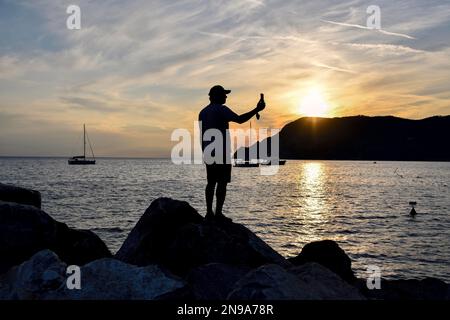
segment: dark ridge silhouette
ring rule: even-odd
[[[375,117],[361,116],[353,116],[338,118],[320,118],[304,117],[285,125],[279,133],[280,149],[280,159],[312,159],[335,160],[386,160],[409,161],[450,161],[450,116],[435,116],[420,120],[405,119],[392,116],[379,116]],[[247,161],[249,152],[247,147],[245,152]],[[269,137],[268,152],[270,156],[270,137]],[[258,144],[254,144],[251,148],[258,148]]]

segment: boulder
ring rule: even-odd
[[[177,234],[180,228],[189,223],[198,223],[202,221],[203,217],[185,201],[179,201],[168,198],[158,198],[152,202],[143,215],[132,230],[115,256],[116,258],[125,262],[137,265],[142,266],[161,261],[162,257]]]
[[[358,280],[358,286],[365,296],[370,299],[383,300],[450,300],[450,285],[440,280],[433,278],[426,278],[422,280],[415,279],[405,280],[390,280],[382,279],[381,282],[380,289],[375,289],[369,290],[367,287],[366,280],[362,279]]]
[[[344,250],[340,248],[336,242],[331,240],[323,240],[306,244],[302,249],[301,253],[296,257],[288,259],[292,264],[297,266],[309,262],[314,262],[318,263],[332,271],[338,275],[343,279],[351,283],[355,281],[356,278],[351,268],[351,260],[347,255]]]
[[[190,286],[194,299],[199,300],[225,300],[236,282],[244,276],[244,275],[251,270],[249,268],[230,265],[219,263],[210,263],[210,264],[199,266],[190,271],[186,279]]]
[[[150,300],[163,298],[170,294],[184,289],[186,285],[182,280],[172,275],[158,266],[152,265],[141,267],[130,265],[114,259],[106,258],[94,261],[80,268],[81,289],[68,289],[66,282],[68,278],[66,274],[67,265],[58,258],[56,254],[46,249],[36,254],[32,258],[21,265],[13,268],[5,275],[0,278],[0,299],[57,300]]]
[[[0,299],[19,300],[51,299],[54,295],[53,293],[61,288],[65,283],[66,264],[61,261],[56,254],[49,250],[44,250],[35,254],[31,258],[20,265],[12,268],[8,273],[0,277]]]
[[[224,223],[212,223],[190,224],[180,229],[177,235],[165,253],[164,264],[175,273],[182,275],[186,273],[192,268],[201,265],[211,263],[220,263],[244,267],[253,268],[266,264],[272,263],[287,267],[292,266],[289,262],[247,228],[239,224],[226,222]]]
[[[365,300],[364,296],[357,287],[351,285],[329,269],[317,263],[311,262],[289,269],[289,271],[297,276],[304,284],[305,288],[310,288],[310,289],[318,299],[333,300]]]
[[[312,295],[308,291],[303,288],[300,279],[285,269],[275,264],[268,264],[257,268],[246,274],[243,278],[236,282],[233,289],[228,296],[227,299],[234,300],[279,300],[312,299]]]
[[[156,263],[165,266],[178,275],[186,275],[192,268],[210,263],[220,263],[253,268],[268,263],[275,263],[287,266],[291,265],[285,259],[249,230],[242,225],[226,222],[217,222],[213,223],[205,222],[195,209],[185,202],[164,198],[159,198],[153,202],[143,215],[118,252],[116,258],[128,263],[135,264],[139,266]]]
[[[82,265],[101,258],[112,257],[111,253],[104,242],[93,232],[89,230],[75,229],[69,228],[66,224],[58,223],[57,242],[55,245],[50,248],[56,252],[61,259],[69,264]]]
[[[357,289],[351,286],[335,274],[321,265],[314,263],[309,263],[300,267],[292,268],[289,271],[277,265],[265,265],[250,272],[236,283],[233,290],[229,294],[228,299],[235,300],[363,300],[364,298]]]
[[[162,268],[156,265],[150,265],[143,267],[138,267],[110,258],[104,258],[87,264],[81,268],[82,281],[81,284],[81,290],[71,290],[64,286],[63,293],[59,295],[58,299],[83,300],[149,300],[162,299],[171,294],[177,291],[183,291],[186,285],[183,280],[171,274]]]
[[[101,239],[91,231],[71,229],[66,225],[55,220],[43,211],[32,206],[0,201],[0,274],[30,258],[34,254],[44,249],[50,249],[59,255],[62,260],[70,264],[82,265],[93,260],[105,257],[110,257],[111,253]]]
[[[33,190],[19,187],[0,183],[0,201],[20,203],[20,204],[31,205],[39,209],[41,208],[41,196],[40,192]]]

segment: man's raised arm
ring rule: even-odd
[[[246,113],[239,115],[237,115],[231,119],[229,120],[240,124],[247,122],[249,120],[260,111],[262,111],[265,107],[265,102],[261,102],[261,100],[254,109]]]

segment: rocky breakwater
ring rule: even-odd
[[[396,299],[449,299],[449,285],[436,279],[392,281],[382,280],[382,290],[368,290],[363,279],[357,279],[351,268],[351,260],[335,241],[327,240],[307,244],[296,258],[286,259],[243,225],[230,222],[208,222],[187,202],[164,198],[155,199],[134,227],[117,253],[113,257],[104,243],[92,232],[85,230],[76,230],[56,221],[36,206],[16,202],[20,196],[12,197],[10,189],[8,197],[0,195],[0,268],[0,299],[110,299],[195,300],[333,300]],[[67,286],[69,265],[79,266],[80,288],[71,289]]]

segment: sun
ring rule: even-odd
[[[330,109],[330,107],[319,88],[314,88],[309,91],[307,95],[303,97],[300,103],[299,108],[299,114],[310,117],[322,117],[327,115]]]

